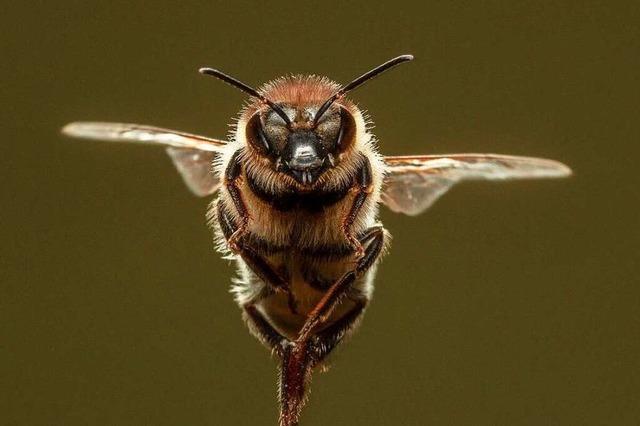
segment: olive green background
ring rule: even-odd
[[[162,149],[64,139],[57,131],[73,119],[139,122],[222,137],[246,96],[195,71],[200,66],[214,66],[256,85],[286,73],[317,73],[345,82],[396,54],[413,53],[417,58],[354,92],[352,97],[372,115],[384,154],[492,152],[550,157],[568,163],[576,173],[568,180],[462,184],[454,189],[426,214],[413,218],[382,211],[382,219],[394,237],[392,250],[379,269],[376,294],[359,332],[335,354],[332,370],[315,377],[303,425],[640,425],[640,305],[638,204],[640,9],[637,2],[520,2],[502,1],[402,3],[264,2],[63,2],[6,3],[0,19],[2,126],[0,237],[0,425],[274,425],[277,413],[274,360],[248,333],[228,290],[235,269],[215,253],[203,214],[208,201],[190,196]]]

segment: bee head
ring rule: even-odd
[[[401,55],[378,66],[357,78],[345,86],[341,86],[326,79],[313,76],[303,77],[299,76],[280,79],[266,85],[259,91],[236,79],[216,69],[202,68],[200,72],[220,79],[251,95],[255,100],[245,111],[239,123],[246,124],[245,128],[247,145],[262,158],[270,160],[272,168],[277,172],[287,174],[304,187],[313,185],[324,172],[338,164],[340,160],[340,156],[354,144],[356,132],[356,120],[354,116],[358,109],[344,98],[347,93],[385,71],[399,64],[413,59],[412,55]]]
[[[249,120],[246,127],[246,138],[249,146],[261,156],[269,159],[274,170],[288,175],[303,185],[313,185],[324,172],[338,164],[340,157],[353,143],[355,138],[356,124],[353,114],[343,105],[335,104],[316,122],[315,117],[322,103],[305,102],[304,104],[280,103],[278,105],[288,118],[288,122],[270,108],[264,108],[255,112]]]

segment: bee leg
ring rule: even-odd
[[[272,289],[277,292],[283,292],[287,294],[289,308],[293,314],[297,314],[297,304],[286,280],[277,273],[265,258],[248,243],[245,238],[241,238],[237,241],[235,253],[239,255],[251,270],[264,282]],[[229,241],[233,236],[237,234],[240,228],[236,226],[232,218],[225,210],[222,203],[218,201],[217,210],[218,222],[225,238]]]
[[[246,231],[250,217],[249,213],[238,186],[238,181],[241,177],[242,165],[239,159],[241,151],[236,150],[225,170],[224,177],[224,184],[241,219],[241,222],[230,237],[226,238],[232,251],[237,253],[239,250],[238,243],[243,235]]]
[[[306,389],[311,377],[312,370],[314,365],[313,348],[310,342],[294,343],[292,342],[284,347],[280,372],[280,378],[279,395],[280,405],[279,426],[297,426],[299,423],[299,417],[306,400]]]
[[[314,343],[313,347],[314,351],[314,362],[319,363],[323,361],[343,339],[350,330],[354,329],[363,314],[367,304],[367,300],[363,298],[358,300],[357,305],[351,309],[348,313],[335,323],[323,330],[315,334],[312,339]]]
[[[309,381],[314,362],[313,352],[309,344],[298,345],[292,342],[275,330],[253,304],[249,303],[243,307],[245,319],[249,325],[252,332],[281,359],[279,390],[280,411],[279,424],[283,426],[294,426],[298,425],[299,416],[305,401],[306,385]]]
[[[307,340],[318,326],[322,324],[331,313],[351,287],[352,284],[360,277],[379,259],[384,247],[385,232],[383,226],[376,226],[368,229],[366,233],[359,239],[359,243],[367,246],[362,257],[358,260],[354,269],[346,273],[339,279],[328,289],[323,297],[309,314],[305,323],[298,335],[297,342],[302,342]]]
[[[355,188],[356,194],[354,198],[353,203],[349,212],[342,222],[342,231],[355,253],[356,259],[360,259],[364,254],[364,249],[362,244],[352,231],[352,227],[366,199],[372,191],[372,179],[370,161],[365,157],[363,157],[363,164],[360,169],[357,176],[357,182]]]
[[[281,358],[283,357],[286,346],[290,343],[288,339],[280,334],[264,317],[251,302],[243,307],[244,313],[244,319],[248,323],[251,330],[256,337],[274,353],[275,353]]]
[[[334,349],[361,316],[366,306],[366,300],[362,299],[351,311],[335,324],[310,338],[301,341],[291,342],[285,339],[282,344],[282,363],[280,371],[280,386],[279,390],[280,408],[279,426],[298,426],[299,417],[306,400],[306,393],[313,369]]]

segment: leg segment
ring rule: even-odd
[[[288,339],[280,334],[264,317],[256,308],[254,305],[250,304],[243,307],[245,319],[248,323],[250,328],[257,336],[261,342],[267,346],[281,358],[284,354],[284,349],[289,343]]]
[[[279,426],[298,426],[300,413],[304,405],[306,396],[306,388],[310,380],[312,370],[314,365],[312,353],[312,348],[308,341],[303,343],[291,343],[284,348],[280,373],[280,387],[279,391],[280,407]]]
[[[339,320],[327,328],[315,334],[313,338],[314,342],[314,350],[313,355],[315,363],[322,362],[342,340],[349,330],[353,328],[362,315],[367,304],[366,299],[361,299],[355,307]]]
[[[238,243],[245,232],[250,218],[247,208],[240,191],[238,187],[238,181],[241,175],[242,170],[242,166],[239,160],[241,150],[237,150],[233,155],[225,170],[224,179],[224,184],[241,219],[241,223],[228,239],[228,244],[233,252],[238,252],[239,250]]]
[[[349,212],[342,222],[342,230],[349,243],[355,252],[356,258],[360,258],[364,253],[364,249],[361,243],[352,232],[352,227],[366,199],[372,191],[372,179],[371,166],[369,160],[363,156],[363,164],[358,173],[356,188],[356,194],[351,208]]]

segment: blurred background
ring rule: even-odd
[[[196,72],[199,66],[214,66],[255,85],[288,73],[318,73],[343,83],[395,55],[412,52],[417,59],[359,89],[351,97],[371,114],[384,154],[484,152],[542,156],[564,161],[576,174],[568,180],[464,184],[456,187],[426,214],[413,218],[382,211],[382,219],[394,236],[392,250],[379,269],[375,298],[357,335],[337,351],[331,371],[315,375],[310,401],[303,415],[303,425],[635,425],[640,423],[640,320],[638,184],[640,65],[640,7],[637,2],[509,2],[294,2],[36,1],[6,3],[1,19],[2,127],[0,238],[0,424],[9,425],[272,425],[276,423],[276,363],[247,331],[228,290],[234,267],[215,253],[204,215],[208,200],[195,198],[187,191],[162,149],[64,139],[58,129],[71,120],[134,121],[223,138],[245,98],[242,93]]]

